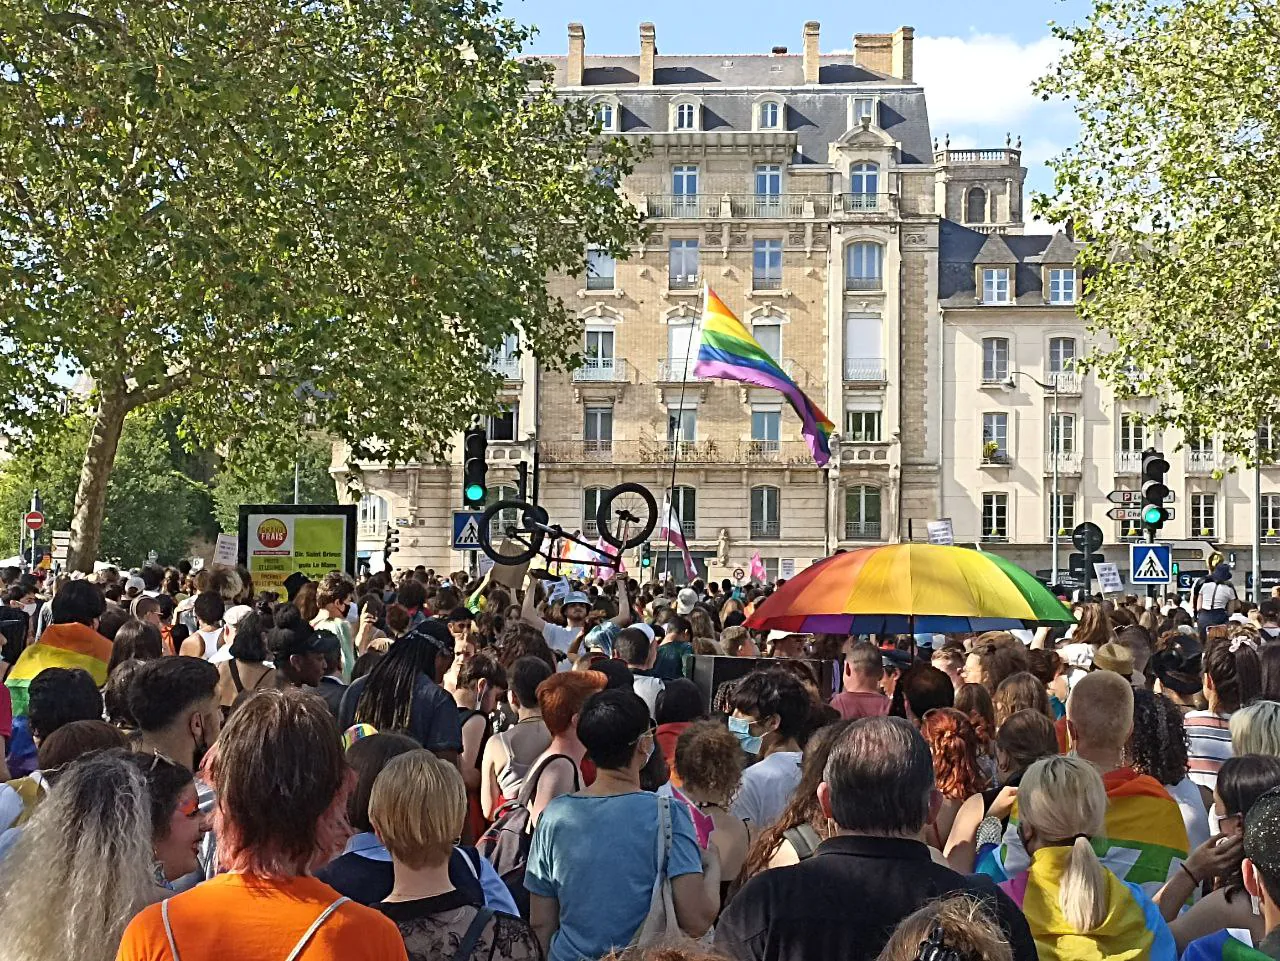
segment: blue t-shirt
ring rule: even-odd
[[[534,831],[524,883],[529,893],[559,900],[559,927],[551,939],[548,961],[578,961],[583,958],[598,958],[629,943],[647,917],[658,869],[656,835],[660,827],[658,804],[663,802],[649,791],[606,797],[567,795],[557,797],[545,808]],[[671,803],[672,839],[667,872],[669,878],[702,873],[701,858],[690,815],[685,805]]]

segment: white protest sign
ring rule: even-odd
[[[950,546],[954,545],[954,537],[953,522],[949,517],[940,520],[928,522],[927,526],[929,543],[935,545]]]
[[[212,566],[235,567],[238,557],[238,536],[231,534],[220,533],[217,537],[212,559]]]
[[[1103,593],[1123,593],[1124,585],[1116,563],[1094,563],[1094,569]]]
[[[795,558],[782,558],[780,561],[780,577],[784,579],[789,579],[795,576]]]

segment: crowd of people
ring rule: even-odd
[[[145,961],[241,958],[575,961],[624,955],[648,960],[1059,961],[1280,957],[1280,599],[1255,606],[1232,600],[1224,618],[1201,618],[1174,596],[1152,605],[1133,598],[1076,602],[1070,629],[876,637],[755,632],[746,623],[771,587],[529,577],[521,587],[420,569],[362,577],[291,575],[278,590],[257,590],[245,569],[146,569],[40,581],[13,569],[2,570],[0,732],[4,742],[0,811],[0,958]]]

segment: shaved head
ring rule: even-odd
[[[1070,694],[1067,704],[1067,719],[1073,729],[1074,740],[1089,748],[1121,748],[1126,744],[1132,730],[1134,697],[1130,683],[1120,675],[1110,671],[1094,671],[1078,681]]]

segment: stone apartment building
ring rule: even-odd
[[[1033,569],[1049,567],[1051,466],[1058,461],[1062,529],[1092,518],[1119,537],[1135,532],[1105,523],[1105,492],[1127,477],[1147,439],[1111,394],[1071,368],[1089,345],[1074,308],[1079,289],[1068,238],[1025,235],[1020,147],[957,151],[931,138],[924,91],[913,79],[913,30],[854,36],[852,55],[821,54],[819,23],[805,23],[799,52],[662,56],[653,24],[641,24],[637,55],[592,55],[581,25],[569,25],[567,56],[550,58],[561,94],[590,101],[606,134],[646,139],[650,154],[619,187],[649,219],[649,237],[623,261],[592,252],[581,274],[549,281],[582,320],[585,367],[571,374],[546,372],[511,341],[493,364],[505,375],[505,412],[489,419],[489,478],[494,497],[514,496],[517,464],[536,465],[540,501],[554,522],[594,537],[594,513],[603,490],[626,479],[671,495],[700,568],[724,546],[735,567],[759,550],[770,576],[786,576],[834,550],[925,536],[926,521],[951,516],[959,542],[983,542]],[[465,559],[449,548],[451,510],[461,506],[461,459],[456,447],[449,463],[363,466],[367,494],[361,502],[361,552],[378,562],[387,523],[401,526],[398,563],[458,569]],[[817,468],[799,432],[799,420],[776,392],[694,378],[703,283],[709,285],[838,427],[830,466]],[[1184,524],[1222,540],[1249,530],[1249,505],[1241,516],[1239,480],[1214,481],[1212,447],[1188,453],[1177,496],[1193,498]],[[1058,448],[1048,438],[1055,382],[1063,434]],[[1280,531],[1280,493],[1263,501]]]

